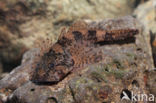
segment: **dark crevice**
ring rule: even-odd
[[[1,61],[3,65],[3,72],[11,72],[13,69],[21,64],[21,58],[18,60],[10,62],[6,62],[2,60]]]
[[[32,92],[36,90],[34,89],[33,87],[30,91]]]
[[[47,103],[58,103],[57,99],[55,97],[51,97],[50,98],[49,97],[47,101],[49,102]]]
[[[155,39],[155,37],[156,33],[155,35],[150,29],[150,44],[152,49],[152,53],[154,64],[155,68],[156,66],[156,54],[154,50],[155,47],[156,49],[156,47],[153,46],[153,43]]]
[[[138,5],[142,4],[140,3],[144,3],[150,0],[135,0],[134,4],[134,8],[138,7]]]
[[[76,100],[75,95],[75,94],[73,90],[69,84],[69,89],[73,98],[74,102],[75,103],[80,103]]]
[[[133,80],[132,83],[132,85],[134,85],[138,87],[139,87],[139,84],[137,80]]]

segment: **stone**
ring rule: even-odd
[[[134,12],[134,14],[136,17],[140,22],[141,24],[142,22],[143,27],[143,31],[146,32],[142,34],[144,35],[149,48],[147,49],[152,49],[152,53],[151,51],[150,55],[153,55],[154,63],[156,67],[156,41],[155,37],[156,33],[156,27],[155,29],[156,25],[156,2],[155,0],[151,0],[147,2],[138,6]]]

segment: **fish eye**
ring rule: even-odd
[[[49,63],[49,68],[53,68],[54,66],[54,64],[52,62],[50,65]]]

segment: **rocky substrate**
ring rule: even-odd
[[[4,76],[0,75],[1,80],[0,81],[0,103],[130,103],[130,101],[122,100],[122,91],[126,91],[128,93],[134,92],[136,94],[154,94],[156,99],[156,70],[154,69],[155,59],[155,49],[156,45],[155,40],[156,28],[156,4],[155,0],[150,0],[140,5],[134,10],[134,6],[135,0],[130,1],[118,0],[113,1],[111,0],[107,0],[95,2],[92,0],[86,0],[82,5],[81,1],[69,0],[64,1],[64,5],[58,0],[41,2],[37,0],[33,1],[30,0],[26,2],[13,0],[11,3],[7,0],[2,0],[0,3],[0,55],[0,73],[9,71],[5,68],[14,69],[8,74]],[[139,20],[136,24],[140,34],[136,35],[136,40],[129,41],[125,41],[121,43],[108,43],[100,45],[106,56],[105,60],[98,64],[93,64],[76,73],[71,74],[57,84],[49,85],[39,85],[31,82],[29,78],[33,68],[32,67],[41,49],[35,47],[45,38],[52,38],[52,42],[56,42],[61,26],[67,26],[77,19],[92,19],[86,22],[91,23],[95,19],[113,18],[113,17],[133,14]],[[85,11],[86,7],[89,11],[87,15]],[[145,99],[144,101],[138,103],[148,103]],[[103,8],[98,8],[100,4]],[[87,5],[84,9],[83,4]],[[7,68],[8,64],[12,66]],[[73,6],[69,6],[72,2]],[[19,65],[17,68],[12,68]],[[155,103],[155,101],[149,103]],[[21,64],[19,64],[21,60]]]
[[[40,49],[33,49],[24,54],[22,64],[13,70],[10,74],[3,78],[0,82],[1,100],[7,103],[13,102],[26,103],[102,103],[129,103],[130,101],[121,100],[122,96],[122,91],[126,91],[130,93],[133,92],[136,94],[142,93],[146,94],[155,93],[155,87],[154,89],[155,82],[151,76],[155,74],[153,61],[152,56],[150,53],[151,51],[146,42],[148,42],[143,37],[144,32],[141,25],[136,21],[131,21],[132,23],[127,22],[126,26],[124,21],[123,23],[121,20],[117,21],[112,19],[110,23],[110,20],[100,21],[100,22],[105,24],[99,26],[102,28],[108,27],[112,30],[119,29],[116,27],[128,28],[132,26],[132,28],[137,28],[140,34],[136,35],[136,39],[131,40],[100,44],[100,48],[104,51],[105,59],[101,63],[95,64],[90,65],[77,73],[76,72],[69,75],[64,79],[56,84],[38,84],[34,83],[29,80],[31,71],[33,70],[32,66],[35,60],[36,56],[40,53]],[[90,21],[87,22],[92,26],[97,23]],[[104,25],[109,21],[108,25]],[[144,99],[143,102],[147,103]],[[93,26],[98,26],[97,24]],[[128,18],[130,17],[123,17]],[[126,19],[124,20],[130,20]]]

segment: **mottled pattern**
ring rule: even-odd
[[[97,45],[98,42],[109,41],[114,41],[123,40],[131,37],[135,37],[133,36],[138,33],[138,30],[134,28],[123,28],[125,29],[120,28],[114,29],[115,28],[111,29],[110,28],[105,30],[99,28],[95,28],[89,27],[89,25],[85,22],[79,21],[72,25],[67,31],[64,28],[60,37],[58,41],[52,46],[51,47],[48,52],[43,55],[41,59],[37,64],[34,72],[31,78],[32,82],[43,83],[56,83],[63,79],[64,78],[73,71],[83,68],[88,65],[91,64],[97,63],[103,60],[105,56],[104,55]],[[119,21],[122,22],[122,21],[123,20]]]

